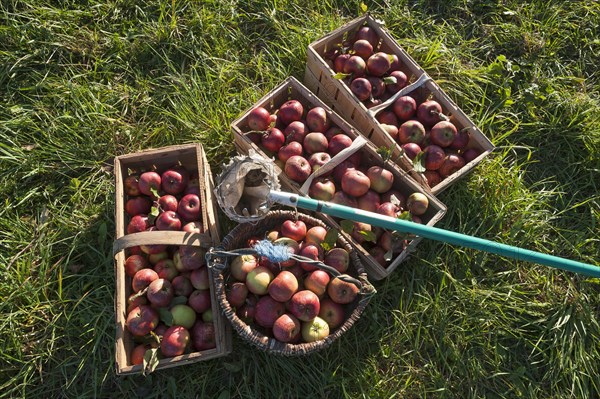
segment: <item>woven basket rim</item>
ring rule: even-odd
[[[216,295],[223,313],[240,336],[245,340],[258,348],[268,353],[289,356],[305,355],[325,348],[329,346],[349,329],[360,317],[370,299],[370,295],[361,295],[354,301],[354,307],[342,325],[338,327],[324,339],[315,342],[294,344],[281,342],[262,333],[239,318],[226,298],[226,286],[225,277],[228,269],[223,264],[219,264],[220,267],[210,267],[215,283]],[[285,210],[274,210],[269,212],[265,218],[257,222],[239,224],[227,234],[217,249],[222,250],[228,250],[240,248],[238,244],[242,239],[245,245],[245,240],[259,231],[263,231],[278,225],[278,219],[299,219],[311,226],[319,225],[326,228],[332,228],[323,221],[305,213]],[[353,277],[357,277],[361,283],[361,292],[367,290],[370,286],[365,269],[358,256],[349,243],[343,236],[339,235],[337,245],[346,249],[350,255],[350,270],[355,269],[356,275],[350,273]]]

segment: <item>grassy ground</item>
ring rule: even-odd
[[[329,349],[304,359],[284,359],[257,352],[236,337],[232,356],[140,377],[117,377],[114,372],[113,262],[110,255],[114,234],[112,157],[146,148],[200,141],[207,149],[214,172],[234,151],[228,123],[290,74],[302,80],[307,44],[361,13],[359,3],[333,0],[318,2],[291,0],[172,2],[85,1],[2,1],[0,35],[0,196],[5,204],[0,211],[0,397],[226,397],[591,398],[600,397],[600,280],[428,241],[421,243],[416,254],[389,278],[377,284],[378,294],[355,327]],[[475,172],[440,196],[450,210],[438,226],[595,264],[600,260],[600,74],[600,5],[595,1],[430,1],[367,2],[405,49],[421,64],[499,147]]]

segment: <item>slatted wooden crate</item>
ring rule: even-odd
[[[314,93],[378,147],[394,148],[394,157],[400,158],[398,164],[406,170],[414,172],[411,160],[400,152],[400,147],[396,142],[381,126],[375,117],[374,110],[370,110],[354,95],[345,81],[334,78],[335,73],[331,61],[327,59],[326,55],[348,38],[352,38],[357,30],[364,25],[374,28],[381,40],[378,49],[374,50],[397,55],[401,64],[400,68],[409,78],[410,82],[421,84],[409,93],[418,103],[432,98],[441,104],[444,114],[451,115],[458,130],[467,129],[470,134],[469,148],[474,148],[482,153],[456,172],[448,176],[430,190],[436,195],[454,183],[461,177],[468,173],[494,149],[493,144],[471,120],[426,73],[384,28],[384,27],[371,16],[367,14],[354,20],[335,30],[309,45],[307,52],[307,62],[304,80],[306,87]],[[411,176],[427,187],[427,182],[421,174],[411,172]]]
[[[359,136],[355,129],[298,81],[294,78],[290,77],[266,95],[232,123],[235,145],[239,152],[246,155],[252,150],[268,158],[268,155],[249,139],[246,134],[251,130],[248,125],[248,116],[252,109],[258,106],[263,107],[272,112],[285,102],[291,99],[299,100],[306,109],[318,106],[323,107],[333,124],[339,127],[354,140]],[[422,218],[424,223],[431,226],[441,219],[446,211],[445,205],[408,175],[409,174],[390,161],[384,161],[372,144],[368,143],[361,149],[363,163],[373,165],[383,165],[394,174],[394,187],[406,195],[415,192],[421,192],[427,196],[430,204],[429,210]],[[385,267],[381,265],[369,254],[368,250],[349,235],[342,232],[346,238],[358,252],[365,265],[369,278],[377,280],[382,279],[390,275],[416,248],[421,239],[418,237],[411,240],[407,247],[390,262]],[[280,168],[276,167],[282,187],[292,192],[300,193],[300,185],[287,177]],[[341,231],[341,227],[338,221],[324,214],[318,215],[325,220],[335,228]]]
[[[126,275],[124,264],[131,247],[148,244],[185,245],[197,246],[207,249],[218,244],[220,240],[219,227],[213,193],[213,185],[211,173],[203,148],[200,144],[193,144],[166,147],[116,157],[114,163],[116,200],[115,205],[116,239],[114,244],[116,288],[115,299],[116,334],[116,374],[134,374],[142,371],[142,365],[133,365],[131,361],[131,352],[136,343],[133,337],[126,328],[126,318],[127,300],[131,293],[131,277]],[[204,233],[188,233],[181,231],[156,231],[127,234],[128,216],[125,211],[127,196],[124,189],[124,181],[130,172],[141,172],[154,168],[159,172],[180,162],[191,174],[199,179],[200,200],[202,205],[201,220],[204,227]],[[224,356],[231,351],[231,328],[222,315],[217,301],[214,283],[211,278],[210,283],[211,305],[216,341],[216,348],[200,351],[192,351],[183,355],[159,360],[156,370],[173,367]]]

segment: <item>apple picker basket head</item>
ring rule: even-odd
[[[336,245],[347,250],[350,255],[350,266],[347,279],[359,286],[359,294],[353,303],[348,305],[345,320],[341,326],[331,332],[325,339],[309,343],[283,343],[268,335],[259,327],[251,326],[238,317],[235,310],[228,301],[226,295],[226,285],[231,278],[228,267],[230,258],[242,254],[256,253],[256,250],[247,248],[247,242],[251,237],[255,237],[281,225],[287,219],[298,219],[303,221],[309,226],[320,226],[328,228],[322,221],[311,216],[297,212],[277,210],[271,211],[263,218],[253,223],[243,223],[236,226],[224,239],[220,245],[207,253],[207,263],[215,281],[217,299],[225,315],[242,338],[265,352],[278,355],[295,356],[305,355],[327,347],[349,329],[359,318],[375,291],[369,282],[365,270],[356,253],[345,239],[340,235]],[[322,268],[332,274],[337,272],[326,266]]]

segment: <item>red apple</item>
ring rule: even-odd
[[[334,71],[338,73],[343,72],[344,70],[344,66],[346,62],[351,56],[350,54],[339,54],[334,60]]]
[[[312,173],[312,169],[310,164],[304,157],[295,155],[291,157],[286,161],[284,170],[286,175],[292,180],[302,184],[308,177]]]
[[[424,154],[423,156],[425,161],[425,168],[429,170],[436,170],[440,168],[444,162],[446,155],[443,149],[436,145],[430,144],[423,150]]]
[[[318,315],[320,308],[320,301],[317,295],[313,292],[309,290],[302,290],[293,295],[287,304],[288,310],[301,321],[308,321],[314,319]]]
[[[468,163],[480,156],[482,152],[480,150],[473,148],[469,148],[464,151],[463,156],[464,159],[466,163]]]
[[[152,204],[149,198],[145,196],[141,196],[139,197],[133,197],[127,200],[125,207],[126,213],[130,216],[134,216],[140,214],[147,214],[150,212]]]
[[[434,187],[442,181],[442,178],[438,172],[434,170],[425,170],[424,175],[426,179],[429,186],[433,188]]]
[[[361,56],[353,55],[348,58],[344,64],[343,68],[343,72],[347,74],[351,74],[353,78],[361,77],[365,75],[367,65],[365,61]]]
[[[369,253],[375,260],[379,265],[385,268],[387,266],[388,262],[385,258],[386,250],[379,246],[375,246],[368,250]]]
[[[350,137],[345,134],[338,134],[333,136],[329,142],[327,151],[331,156],[335,156],[343,150],[351,146],[353,141]]]
[[[401,210],[398,206],[390,202],[383,202],[385,203],[381,203],[379,207],[377,208],[376,213],[386,216],[394,218],[397,217],[398,212],[402,211]]]
[[[463,157],[459,155],[455,154],[450,154],[446,156],[443,164],[438,170],[441,177],[444,178],[456,172],[466,165],[465,161]]]
[[[371,86],[371,95],[375,101],[375,99],[380,99],[384,95],[386,90],[386,86],[383,79],[379,77],[372,76],[368,76],[367,79],[370,82]]]
[[[245,283],[241,282],[234,282],[229,288],[226,295],[227,300],[232,307],[238,308],[245,304],[249,291]]]
[[[127,233],[129,234],[146,231],[151,225],[148,216],[143,214],[141,215],[137,215],[133,216],[128,224],[127,229]]]
[[[170,303],[174,296],[174,292],[170,282],[166,279],[158,278],[150,283],[148,287],[147,296],[148,300],[156,307],[167,307]]]
[[[126,258],[124,266],[125,272],[128,276],[133,277],[138,270],[151,267],[148,261],[143,255],[135,254]]]
[[[183,296],[188,297],[192,293],[194,289],[189,278],[183,275],[176,275],[171,282],[175,296]]]
[[[417,106],[416,102],[414,98],[410,96],[402,96],[395,100],[391,108],[398,118],[405,121],[411,119],[416,114]]]
[[[278,159],[285,163],[289,158],[295,155],[302,155],[303,151],[303,147],[298,141],[292,141],[287,144],[281,147],[278,152]]]
[[[321,318],[326,321],[331,331],[342,325],[345,320],[345,314],[343,306],[333,301],[329,298],[326,298],[321,301],[320,311],[318,315]]]
[[[311,169],[313,173],[315,172],[321,167],[327,163],[331,160],[331,155],[325,152],[316,152],[318,153],[314,153],[309,157],[308,161],[311,167]]]
[[[399,124],[398,118],[394,112],[390,110],[385,110],[381,112],[376,116],[377,121],[381,124],[385,124],[389,125],[398,126]]]
[[[421,123],[425,126],[432,126],[443,119],[439,116],[442,112],[442,107],[437,101],[433,100],[428,100],[418,105],[417,110],[417,117]]]
[[[348,194],[347,194],[343,191],[337,191],[334,195],[330,202],[337,204],[338,204],[351,207],[356,208],[358,207],[358,203],[356,198]],[[368,192],[368,188],[367,186],[367,190]]]
[[[373,54],[373,47],[370,43],[370,42],[364,39],[359,39],[353,43],[352,49],[356,55],[360,56],[361,57],[366,60],[367,59]]]
[[[132,174],[127,176],[124,180],[124,187],[125,193],[129,196],[139,196],[141,193],[139,189],[139,175],[135,174]]]
[[[316,294],[320,297],[324,295],[326,291],[327,286],[330,280],[330,277],[328,273],[322,270],[314,270],[307,275],[304,280],[304,287],[309,290]]]
[[[256,306],[258,299],[256,295],[250,294],[247,298],[244,304],[240,306],[240,307],[236,309],[236,315],[246,323],[251,323],[254,319],[256,311]]]
[[[141,305],[147,305],[148,303],[147,296],[143,295],[138,296],[137,293],[132,293],[127,300],[127,307],[126,311],[128,315],[134,308],[135,308]]]
[[[372,55],[367,61],[367,70],[370,75],[379,77],[384,75],[389,70],[391,66],[391,62],[388,54],[383,52],[379,52]]]
[[[139,189],[141,193],[154,198],[153,190],[159,191],[161,188],[161,176],[156,172],[152,171],[148,171],[141,174],[139,180]]]
[[[215,348],[217,347],[215,328],[213,322],[205,322],[197,321],[194,325],[191,332],[191,339],[194,346],[197,351],[203,351]]]
[[[447,121],[440,121],[435,124],[431,129],[430,134],[430,142],[441,147],[447,147],[451,145],[454,140],[456,136],[457,132],[456,127],[451,123]]]
[[[396,82],[392,83],[386,85],[386,89],[389,93],[394,94],[396,93],[406,86],[408,82],[408,78],[405,73],[399,70],[394,70],[389,73],[389,77],[395,78]],[[408,119],[407,117],[402,119]],[[392,69],[392,66],[389,68]]]
[[[297,100],[289,100],[280,106],[278,112],[278,120],[280,119],[286,125],[301,119],[304,112],[304,109],[301,103]]]
[[[152,269],[146,268],[142,269],[135,273],[132,279],[132,288],[134,292],[138,292],[144,289],[149,286],[151,282],[159,278],[157,273]]]
[[[185,351],[189,343],[190,339],[190,332],[184,327],[175,325],[168,328],[163,335],[161,343],[161,353],[166,357],[171,357],[178,356],[182,355]]]
[[[355,96],[356,96],[359,101],[365,101],[372,97],[372,87],[371,82],[367,79],[362,77],[354,78],[350,84],[350,89]]]
[[[311,108],[307,113],[306,118],[306,123],[310,131],[315,132],[319,132],[324,133],[331,125],[331,121],[329,118],[325,109],[319,106]]]
[[[284,313],[276,319],[273,325],[273,332],[274,338],[281,342],[292,342],[296,340],[299,336],[301,332],[301,325],[298,319],[294,316],[290,314]]]
[[[194,290],[189,296],[188,301],[188,305],[197,313],[202,313],[211,308],[211,299],[210,290],[206,289],[207,290]]]
[[[305,244],[300,250],[299,255],[306,257],[312,260],[318,260],[323,259],[322,249],[320,245],[319,246],[312,244]],[[300,262],[300,266],[306,271],[312,271],[317,269],[317,267],[310,263],[306,262]]]
[[[134,365],[139,365],[143,364],[145,354],[148,349],[151,349],[150,345],[144,344],[140,344],[136,346],[135,346],[131,353],[130,360],[131,358],[131,364]]]
[[[299,143],[303,143],[305,136],[309,133],[309,129],[305,123],[301,121],[294,121],[289,124],[284,130],[284,134],[288,143],[294,141]]]
[[[369,189],[371,184],[369,178],[362,172],[358,170],[354,169],[349,169],[343,176],[341,182],[341,186],[343,191],[349,195],[355,197],[359,197],[365,194]]]
[[[265,296],[260,297],[256,305],[256,310],[254,319],[256,323],[260,326],[267,328],[271,328],[276,320],[285,312],[285,305],[281,302],[277,301],[268,295],[263,295]]]
[[[410,158],[408,159],[414,160],[417,155],[422,151],[420,146],[416,143],[408,142],[410,143],[406,143],[401,146],[404,151],[404,153]]]
[[[290,238],[296,241],[300,241],[304,240],[307,231],[307,227],[305,223],[301,220],[295,220],[297,221],[289,220],[285,220],[281,226],[281,232],[284,237]]]
[[[159,322],[159,314],[154,308],[148,305],[140,305],[131,310],[128,315],[126,321],[126,327],[131,333],[133,335],[138,337],[146,335],[156,328]]]
[[[155,221],[156,228],[159,230],[163,230],[180,231],[182,226],[182,222],[177,213],[173,211],[168,211],[164,212],[161,212],[158,216]]]
[[[161,186],[164,191],[168,194],[176,195],[182,193],[187,186],[189,181],[189,173],[184,167],[180,166],[176,166],[167,170],[162,173],[161,178]]]
[[[206,264],[205,257],[206,251],[199,247],[183,245],[178,248],[173,257],[174,262],[177,270],[181,272],[190,271],[198,269]]]
[[[375,212],[381,201],[379,193],[370,189],[365,193],[365,194],[357,198],[357,207],[363,210],[371,212]]]
[[[250,111],[247,121],[249,126],[251,130],[258,131],[264,131],[268,129],[270,125],[271,119],[271,115],[268,110],[262,107],[256,107]]]
[[[323,201],[330,201],[333,197],[335,193],[335,183],[331,179],[324,177],[320,177],[312,181],[308,194],[311,198]]]
[[[410,195],[407,199],[407,208],[411,214],[419,216],[424,214],[428,210],[429,202],[428,197],[421,193],[415,192]]]
[[[398,126],[386,124],[380,124],[381,128],[393,139],[397,141],[398,139],[398,134],[399,130]]]
[[[460,129],[462,130],[458,130],[453,141],[450,145],[449,147],[452,149],[459,150],[464,150],[467,146],[470,140],[470,135],[468,129]]]
[[[176,268],[174,263],[172,259],[167,258],[159,261],[154,266],[154,270],[161,279],[165,279],[171,281],[180,273]]]
[[[327,288],[327,293],[331,299],[333,301],[339,304],[347,304],[353,302],[358,295],[359,289],[355,284],[343,280],[338,277],[332,279]]]
[[[332,126],[324,133],[329,143],[334,136],[335,136],[339,134],[345,134],[345,132],[338,126]]]
[[[189,278],[192,285],[195,289],[202,290],[208,290],[210,286],[208,268],[205,266],[201,267],[201,268],[193,270],[190,274]]]
[[[297,292],[298,288],[298,281],[296,277],[290,272],[286,270],[282,270],[278,275],[276,275],[269,285],[268,288],[268,292],[271,297],[277,301],[282,302],[286,302]]]
[[[356,169],[357,164],[356,166],[350,159],[346,159],[339,164],[333,169],[332,176],[336,182],[341,182],[341,180],[344,174],[350,169]]]
[[[182,219],[187,222],[198,220],[200,220],[201,208],[200,198],[194,194],[188,194],[182,197],[179,203],[177,212]]]
[[[359,28],[355,34],[354,39],[359,40],[363,39],[368,41],[374,49],[378,47],[379,41],[380,40],[376,31],[371,27],[366,25]]]
[[[178,202],[177,198],[173,195],[169,194],[165,194],[160,197],[156,202],[161,212],[169,211],[173,211],[176,212],[178,208]]]
[[[325,254],[324,263],[334,268],[341,273],[345,273],[348,269],[350,260],[349,253],[343,248],[333,248]]]
[[[148,254],[148,260],[150,264],[154,266],[155,265],[162,260],[170,257],[169,253],[165,250],[165,251],[158,253]],[[140,252],[142,252],[141,250],[140,248]]]
[[[408,142],[420,144],[423,140],[425,136],[425,128],[422,123],[416,120],[408,120],[400,125],[398,132],[398,140],[401,144],[410,143]]]
[[[199,221],[193,221],[185,224],[183,226],[181,230],[185,232],[192,233],[202,233],[204,230],[203,223]]]
[[[268,151],[273,153],[277,153],[284,144],[285,142],[285,137],[283,133],[280,129],[274,127],[268,129],[266,133],[262,135],[261,140],[261,146]]]

